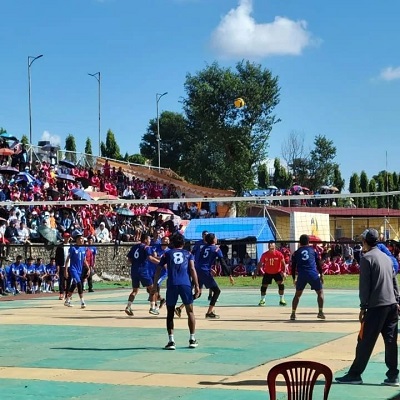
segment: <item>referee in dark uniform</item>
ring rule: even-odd
[[[360,308],[359,318],[361,325],[356,350],[355,358],[347,374],[335,380],[340,383],[359,384],[363,383],[361,376],[367,365],[379,335],[383,336],[385,347],[385,361],[387,368],[386,379],[381,383],[391,386],[399,386],[398,353],[397,339],[398,335],[398,318],[399,308],[398,304],[399,298],[397,280],[393,268],[391,259],[377,247],[379,235],[376,229],[367,229],[361,234],[364,254],[360,261],[360,279],[359,286]]]

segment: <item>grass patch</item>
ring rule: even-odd
[[[324,280],[324,289],[358,289],[359,281],[359,275],[327,275]],[[260,288],[262,277],[253,280],[252,277],[236,277],[234,287],[241,288]],[[112,282],[104,281],[93,284],[96,289],[106,289],[127,288],[131,288],[131,281]],[[217,277],[216,280],[220,287],[231,287],[228,277]],[[288,277],[285,282],[285,283],[288,288],[293,287],[292,282],[292,278]],[[276,285],[273,281],[272,286]]]

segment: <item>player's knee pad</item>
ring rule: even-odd
[[[278,284],[278,287],[279,291],[284,291],[284,284]]]

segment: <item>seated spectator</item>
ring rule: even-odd
[[[30,244],[30,232],[25,223],[21,222],[20,221],[19,226],[17,229],[18,235],[18,240],[23,244]]]
[[[58,282],[57,269],[56,261],[55,257],[51,257],[49,264],[46,265],[45,270],[46,268],[46,273],[44,279],[45,287],[43,292],[53,292],[55,291],[54,286],[54,284],[57,280]]]
[[[245,276],[247,275],[247,271],[245,266],[241,263],[235,267],[233,268],[232,275],[236,277],[241,276]]]
[[[358,263],[356,259],[353,259],[351,264],[348,267],[349,274],[359,274],[360,268]]]
[[[336,257],[332,259],[329,265],[327,275],[335,275],[340,274],[340,264],[339,266],[340,257]]]
[[[246,252],[244,257],[243,259],[243,263],[246,268],[251,264],[252,260],[249,254]]]
[[[229,264],[232,269],[239,265],[241,262],[240,258],[237,256],[237,252],[233,250],[232,257],[229,261]]]
[[[95,233],[96,241],[99,243],[107,243],[111,242],[111,239],[109,231],[105,226],[105,222],[101,222],[98,228],[96,228]]]
[[[250,276],[254,275],[254,273],[257,267],[256,262],[257,261],[252,259],[250,263],[247,267],[246,269],[247,271],[247,275]]]
[[[18,236],[18,231],[15,225],[16,225],[16,219],[12,219],[9,223],[9,226],[6,227],[4,235],[5,239],[11,244],[21,244],[21,243]]]

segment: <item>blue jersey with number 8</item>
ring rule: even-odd
[[[194,259],[193,255],[188,251],[184,249],[172,249],[163,255],[160,261],[160,265],[163,266],[167,265],[167,271],[168,275],[167,286],[168,287],[179,285],[191,286],[191,280],[190,276],[189,265],[190,261]]]

